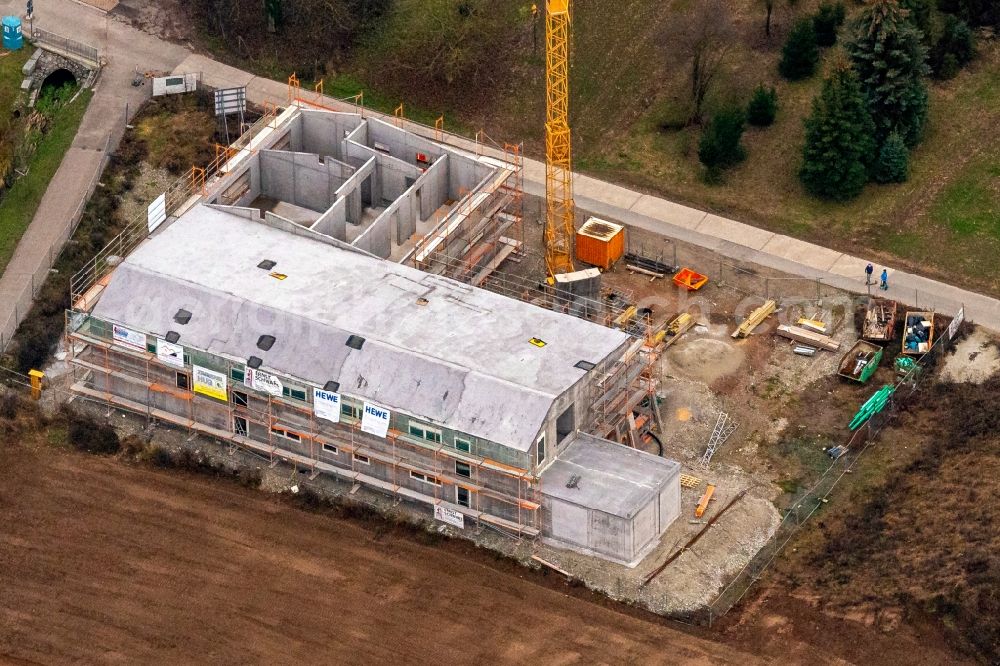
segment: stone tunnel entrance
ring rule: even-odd
[[[62,68],[54,70],[43,79],[41,86],[42,89],[51,88],[59,89],[68,84],[75,85],[78,83],[76,75],[68,69]]]

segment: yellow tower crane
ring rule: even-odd
[[[546,264],[549,277],[574,271],[572,248],[575,226],[574,219],[575,209],[572,186],[571,132],[569,124],[569,68],[570,0],[546,0],[546,199],[547,209],[545,233]]]

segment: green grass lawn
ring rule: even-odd
[[[15,100],[20,93],[20,84],[23,78],[21,70],[34,51],[31,47],[27,46],[17,51],[9,51],[0,49],[0,109],[8,109],[12,108]]]
[[[73,140],[92,95],[92,90],[84,90],[73,102],[60,109],[56,114],[48,131],[39,138],[35,153],[31,157],[27,176],[17,180],[11,188],[5,192],[0,200],[0,271],[6,268],[21,237],[29,225],[51,180]]]

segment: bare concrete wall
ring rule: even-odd
[[[464,156],[455,154],[449,158],[449,198],[457,201],[473,190],[477,185],[494,171],[493,167]]]
[[[266,196],[298,205],[321,213],[327,210],[334,201],[334,194],[353,173],[354,168],[330,158],[324,159],[308,153],[262,150],[259,154],[261,172],[262,192]]]
[[[338,199],[343,198],[347,199],[345,214],[347,221],[353,224],[360,224],[362,213],[361,187],[363,181],[373,175],[376,169],[376,158],[372,155],[368,161],[356,169],[355,173],[349,178],[336,190],[335,194]]]
[[[413,166],[426,167],[426,163],[418,162],[416,153],[420,153],[432,160],[444,154],[444,149],[439,145],[423,137],[409,133],[398,127],[377,119],[368,119],[368,137],[367,145],[374,148],[376,142],[382,147],[388,149],[388,154]]]
[[[436,160],[418,180],[418,188],[420,192],[420,208],[419,213],[420,219],[426,220],[431,217],[438,208],[445,204],[448,199],[448,181],[449,157],[446,153]]]
[[[348,199],[344,198],[339,198],[328,211],[321,216],[309,229],[335,238],[341,241],[346,241],[346,212]]]
[[[326,156],[331,156],[339,160],[343,159],[342,143],[344,139],[359,127],[365,121],[357,115],[304,109],[301,115],[301,144],[295,149],[304,152],[310,152]]]

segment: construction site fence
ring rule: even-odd
[[[83,43],[40,28],[35,27],[31,31],[31,41],[40,46],[57,52],[61,51],[67,55],[79,57],[92,63],[97,67],[101,62],[100,52],[98,48]]]
[[[914,368],[896,381],[891,399],[885,408],[852,433],[846,442],[840,444],[846,452],[833,460],[830,465],[812,485],[800,493],[790,505],[770,540],[760,549],[710,604],[677,618],[691,623],[711,626],[714,621],[722,617],[741,601],[770,568],[784,549],[815,514],[822,512],[825,506],[840,499],[833,493],[843,478],[858,468],[869,449],[876,444],[883,429],[891,425],[913,400],[939,359],[951,346],[954,341],[945,329],[930,350],[918,359]]]

